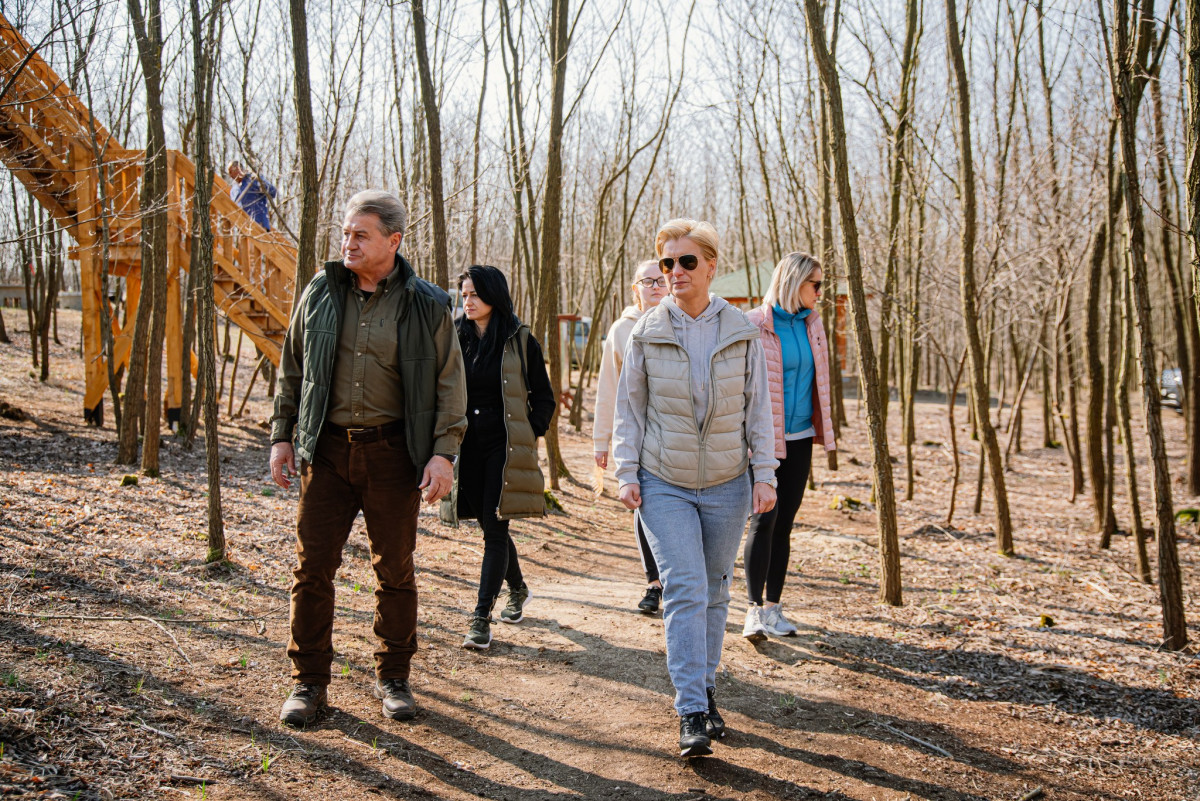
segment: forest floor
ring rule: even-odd
[[[301,732],[281,727],[276,716],[291,684],[285,651],[296,492],[273,489],[267,471],[269,405],[257,387],[242,419],[221,424],[222,490],[231,561],[216,569],[204,567],[206,502],[202,444],[191,452],[164,436],[161,477],[122,487],[112,430],[83,427],[78,313],[63,312],[51,379],[42,385],[30,371],[24,314],[5,309],[12,344],[0,346],[0,399],[28,412],[28,421],[0,420],[0,796],[59,798],[361,799],[365,798],[902,799],[1200,799],[1200,663],[1193,655],[1162,652],[1157,590],[1133,578],[1133,538],[1118,536],[1109,552],[1097,550],[1087,498],[1069,503],[1069,468],[1062,449],[1041,449],[1037,404],[1029,403],[1025,445],[1007,472],[1018,556],[996,554],[987,491],[980,516],[970,513],[978,449],[960,429],[965,480],[953,529],[944,526],[951,472],[944,405],[918,404],[915,499],[898,502],[905,596],[898,609],[878,604],[874,513],[830,508],[837,495],[866,500],[870,493],[865,425],[851,401],[836,474],[819,467],[794,531],[785,605],[800,635],[753,646],[740,636],[746,601],[739,560],[717,693],[731,731],[710,758],[680,761],[661,621],[635,612],[643,584],[628,515],[612,497],[566,481],[558,494],[567,513],[513,525],[532,595],[524,623],[496,626],[493,647],[482,654],[460,648],[474,600],[482,543],[474,525],[450,530],[423,508],[417,550],[421,640],[412,677],[421,712],[411,724],[383,720],[371,692],[373,580],[360,518],[340,571],[330,716]],[[1191,524],[1179,532],[1191,640],[1200,643],[1200,538]],[[569,469],[586,484],[592,476],[590,436],[562,429]],[[1173,473],[1183,472],[1182,419],[1166,411]],[[252,362],[247,342],[238,401]],[[1196,504],[1176,481],[1177,504]],[[897,413],[891,414],[893,453],[898,449]],[[1127,519],[1122,478],[1118,514]]]

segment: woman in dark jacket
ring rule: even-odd
[[[544,480],[537,459],[537,439],[545,433],[554,411],[555,403],[541,348],[526,326],[515,316],[506,277],[495,267],[474,265],[458,276],[465,311],[456,323],[467,377],[468,427],[461,450],[456,490],[443,504],[443,516],[451,520],[477,518],[484,533],[484,549],[477,603],[463,647],[484,650],[491,644],[491,611],[505,581],[508,586],[508,601],[500,616],[504,623],[519,623],[529,594],[509,530],[510,519],[545,515]]]

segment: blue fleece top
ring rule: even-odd
[[[251,218],[266,230],[270,231],[269,209],[268,196],[272,198],[276,197],[277,192],[276,188],[264,179],[251,176],[247,174],[231,188],[231,194],[235,200]]]
[[[808,309],[800,309],[796,314],[790,314],[776,304],[773,308],[774,331],[780,339],[783,371],[785,435],[801,433],[813,427],[813,394],[815,375],[815,365],[805,319],[812,311]]]

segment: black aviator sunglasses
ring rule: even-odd
[[[670,273],[677,261],[680,267],[689,271],[695,270],[699,263],[697,255],[687,254],[676,259],[669,257],[664,257],[659,260],[660,271],[665,274]]]

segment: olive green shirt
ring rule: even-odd
[[[346,297],[331,386],[327,421],[346,428],[378,426],[404,418],[404,393],[399,369],[398,320],[403,287],[397,268],[377,284],[374,293],[366,293],[357,287],[357,277]]]

